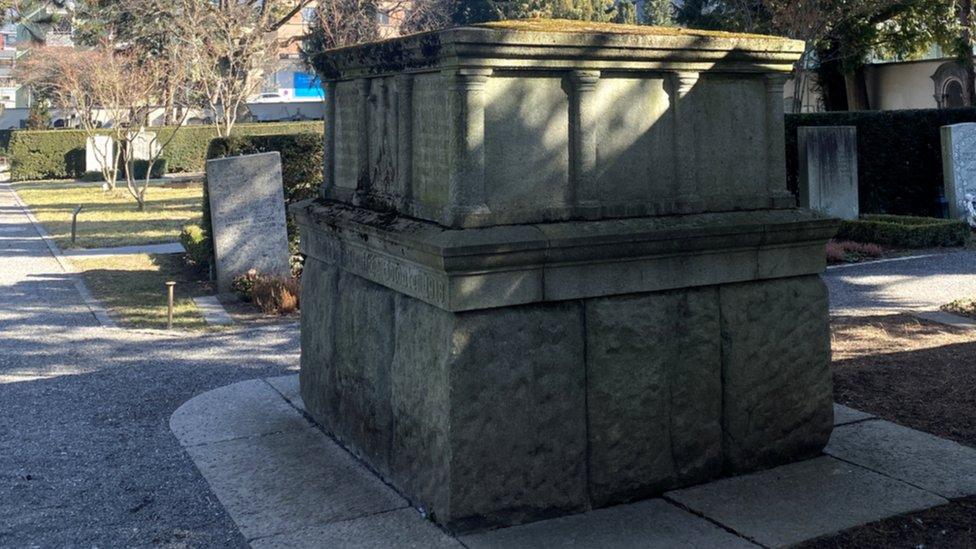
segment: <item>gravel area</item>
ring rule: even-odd
[[[976,297],[976,251],[959,250],[955,251],[939,251],[916,258],[900,258],[869,263],[834,266],[828,269],[824,277],[830,292],[831,313],[835,315],[866,315],[913,311],[937,311],[941,305],[956,299]]]
[[[290,324],[212,335],[197,335],[128,331],[101,327],[79,296],[73,276],[63,272],[14,200],[8,186],[0,185],[0,478],[0,547],[129,546],[245,546],[244,540],[169,429],[168,420],[175,409],[197,394],[241,380],[286,374],[298,368],[297,326]]]

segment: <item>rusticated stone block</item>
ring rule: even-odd
[[[833,426],[832,387],[830,371],[830,338],[827,293],[825,285],[818,276],[809,276],[729,285],[720,288],[721,316],[724,450],[726,467],[729,472],[744,472],[817,455],[828,442]]]
[[[587,329],[588,401],[590,460],[590,484],[595,506],[652,496],[673,487],[707,479],[720,474],[722,457],[720,341],[717,337],[719,321],[718,294],[715,288],[590,300],[586,305]]]

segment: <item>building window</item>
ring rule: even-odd
[[[962,82],[954,78],[950,78],[944,83],[942,97],[943,99],[942,104],[944,108],[957,108],[964,107],[963,90]]]

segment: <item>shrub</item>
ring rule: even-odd
[[[258,272],[254,269],[250,269],[246,274],[239,275],[232,280],[231,288],[244,302],[251,302],[253,298],[253,291],[255,283],[259,277]]]
[[[208,159],[278,151],[281,157],[283,190],[286,205],[310,198],[315,196],[322,180],[323,158],[322,133],[299,133],[293,134],[262,136],[238,136],[211,141],[207,154]],[[301,272],[302,263],[298,258],[298,230],[289,213],[287,217],[287,227],[293,270],[296,275]],[[205,183],[203,199],[203,215],[202,226],[206,229],[208,240],[211,223],[208,189]]]
[[[266,314],[289,314],[299,309],[299,299],[300,291],[297,279],[290,277],[272,277],[258,276],[254,282],[252,293],[254,303]]]
[[[86,134],[80,130],[45,130],[41,131],[17,130],[10,134],[8,152],[10,159],[13,180],[52,179],[62,179],[79,177],[84,174]],[[166,160],[170,172],[203,172],[209,143],[216,136],[212,126],[189,126],[181,129],[163,152],[162,158]],[[283,134],[303,132],[322,132],[323,124],[319,121],[297,122],[242,124],[235,126],[235,132],[238,136]],[[149,131],[157,132],[161,141],[165,141],[174,128],[162,127],[150,127]],[[110,129],[103,132],[109,135]]]
[[[194,265],[201,269],[208,269],[212,260],[212,248],[209,241],[205,236],[203,229],[198,225],[187,225],[182,230],[180,236],[180,240],[187,253],[188,256]]]
[[[826,252],[828,263],[858,262],[868,258],[875,258],[879,257],[883,254],[883,250],[877,244],[867,243],[861,243],[849,241],[842,241],[830,240],[826,246]]]
[[[921,217],[886,215],[864,215],[860,220],[843,221],[835,239],[907,248],[961,246],[967,244],[971,236],[971,230],[966,221]]]
[[[965,122],[976,122],[976,108],[960,109],[934,109],[883,111],[866,111],[794,114],[786,116],[787,171],[789,188],[796,193],[798,179],[797,126],[855,126],[857,130],[859,200],[861,212],[944,217],[943,173],[940,130],[941,126]]]

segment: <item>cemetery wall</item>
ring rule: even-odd
[[[11,165],[12,178],[16,180],[61,179],[81,177],[85,171],[85,132],[78,130],[47,130],[39,131],[21,130],[12,133],[8,149]],[[214,128],[210,126],[191,126],[182,128],[163,153],[170,172],[203,172],[208,144],[215,136]],[[322,122],[292,122],[288,123],[242,124],[235,126],[235,135],[264,135],[323,131]],[[154,127],[153,131],[159,132],[159,140],[165,140],[172,128]]]
[[[796,193],[798,186],[798,153],[797,127],[802,126],[853,126],[857,128],[859,199],[861,213],[891,214],[944,217],[943,171],[940,130],[941,126],[965,122],[976,122],[976,109],[921,109],[893,111],[867,111],[797,114],[786,115],[786,153],[789,189]]]

